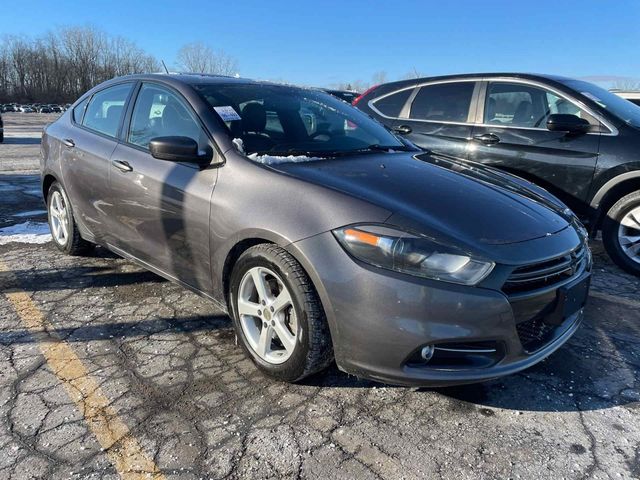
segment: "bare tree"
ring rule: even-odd
[[[628,78],[624,79],[619,79],[614,82],[612,87],[619,90],[632,91],[636,91],[640,90],[640,80],[632,78]]]
[[[201,42],[193,42],[185,45],[178,51],[176,60],[179,68],[187,72],[206,73],[224,75],[232,75],[237,72],[238,66],[236,60],[221,50],[215,51],[208,45]]]
[[[113,37],[98,29],[88,26],[63,28],[54,33],[49,33],[34,39],[26,37],[4,37],[0,42],[0,97],[2,102],[69,102],[75,100],[79,95],[99,83],[115,76],[156,71],[160,70],[157,60],[143,51],[130,41],[121,37]]]

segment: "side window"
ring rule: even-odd
[[[128,83],[107,88],[94,94],[87,107],[82,124],[88,128],[115,138],[117,135],[117,131],[124,113],[124,105],[132,87],[132,83]]]
[[[412,104],[410,115],[411,119],[436,121],[461,122],[467,122],[471,100],[473,93],[475,82],[459,82],[457,83],[444,83],[425,86],[421,87]]]
[[[568,100],[542,88],[531,86],[526,84],[490,83],[487,92],[484,113],[484,123],[489,124],[533,128],[545,128],[546,122],[549,115],[557,113],[572,114],[588,120],[593,125],[598,125],[597,120]]]
[[[90,97],[88,97],[85,99],[77,105],[76,106],[72,111],[73,120],[77,123],[81,123],[82,121],[84,112]]]
[[[373,102],[374,107],[381,113],[386,116],[396,118],[399,116],[410,95],[414,89],[412,88],[408,88],[379,99]]]
[[[185,105],[184,101],[170,90],[158,85],[145,83],[143,84],[137,97],[128,134],[128,142],[147,149],[151,139],[166,136],[178,136],[189,137],[197,142],[202,151],[208,142],[206,135],[200,126],[190,108]]]

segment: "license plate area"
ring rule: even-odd
[[[587,300],[591,277],[591,275],[587,275],[577,280],[562,287],[557,290],[556,306],[553,312],[545,318],[545,323],[552,325],[558,325],[562,323],[564,319],[574,314],[582,308],[583,308]]]

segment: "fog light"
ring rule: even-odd
[[[431,359],[433,355],[435,350],[433,345],[428,345],[424,347],[423,347],[421,351],[421,356],[424,361],[427,362]]]

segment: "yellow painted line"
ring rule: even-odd
[[[18,283],[16,278],[4,263],[0,261],[0,273],[4,273],[15,287],[6,291],[5,295],[27,329],[35,334],[38,346],[53,372],[61,381],[70,397],[84,416],[88,425],[121,477],[128,480],[147,479],[161,479],[165,478],[154,462],[143,450],[139,442],[130,432],[127,426],[118,415],[94,378],[93,379],[80,359],[69,345],[63,341],[47,335],[46,338],[41,334],[47,330],[46,319],[27,293],[16,288]]]

